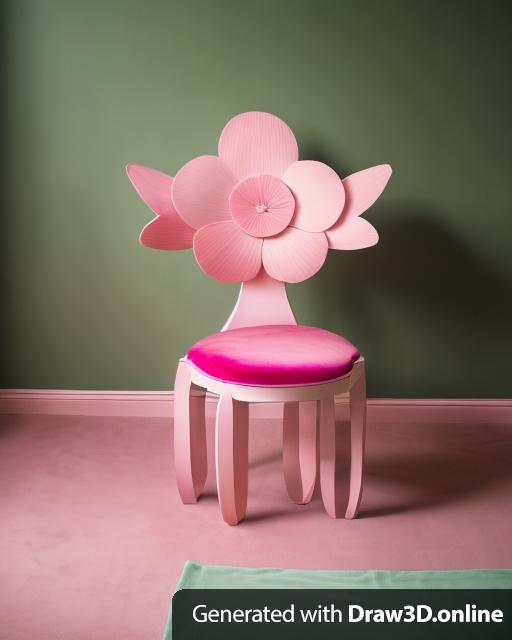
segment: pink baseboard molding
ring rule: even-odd
[[[33,414],[153,417],[173,417],[173,391],[76,391],[58,390],[6,389],[0,391],[0,414]],[[368,398],[368,417],[371,422],[430,422],[488,424],[512,424],[512,399],[392,399]],[[264,418],[278,418],[280,410],[279,405],[262,404],[251,406],[251,416]],[[214,416],[216,401],[215,396],[207,395],[207,415]],[[347,398],[342,396],[337,398],[337,410],[341,414],[347,409]]]

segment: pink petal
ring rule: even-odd
[[[212,277],[224,282],[237,282],[251,280],[258,274],[261,268],[261,258],[262,240],[246,234],[234,221],[222,221],[205,226],[196,232],[194,239],[194,252],[198,263],[202,270]]]
[[[282,231],[290,224],[295,208],[295,200],[289,189],[280,179],[270,175],[254,175],[240,181],[230,195],[230,207],[232,216],[247,233],[256,237],[263,237],[272,236]]]
[[[160,250],[179,250],[192,248],[195,230],[185,224],[177,214],[170,214],[156,217],[144,227],[140,235],[140,243],[147,247]]]
[[[296,199],[296,212],[291,224],[305,231],[317,232],[326,230],[333,225],[341,214],[345,201],[345,193],[342,182],[336,172],[326,164],[316,161],[298,161],[289,166],[282,177],[284,181],[291,189]]]
[[[201,156],[190,161],[182,167],[175,177],[172,187],[172,200],[177,211],[188,224],[197,229],[208,224],[224,220],[230,220],[231,216],[229,208],[229,195],[237,181],[225,163],[216,156]]]
[[[392,174],[391,166],[386,164],[369,168],[356,173],[349,176],[342,181],[346,194],[346,203],[343,212],[343,217],[349,217],[358,216],[365,212],[376,201],[383,191]]]
[[[171,193],[173,178],[155,169],[139,164],[127,164],[126,169],[127,175],[140,197],[151,210],[159,215],[163,215],[171,213],[177,214],[172,204]]]
[[[246,112],[238,115],[231,119],[223,129],[219,142],[219,155],[226,163],[239,180],[254,174],[269,174],[280,177],[289,165],[298,159],[298,149],[296,139],[287,124],[279,118],[269,113],[261,112]]]
[[[377,244],[379,238],[378,233],[374,227],[366,220],[360,217],[348,218],[339,225],[332,229],[326,232],[329,244],[329,248],[343,250],[353,250],[366,248]]]
[[[126,169],[129,179],[144,202],[156,213],[157,217],[146,225],[140,235],[140,242],[145,246],[156,249],[165,250],[175,250],[188,249],[192,247],[195,230],[183,221],[174,208],[171,198],[171,191],[173,178],[157,170],[137,164],[128,164]]]
[[[293,227],[288,227],[283,233],[275,237],[264,239],[263,244],[262,257],[263,265],[268,274],[278,280],[293,283],[303,281],[314,275],[322,266],[326,258],[328,250],[327,238],[324,233],[309,233]]]
[[[358,249],[372,246],[378,242],[378,234],[374,227],[365,220],[358,217],[376,201],[384,189],[393,171],[389,165],[380,165],[353,174],[342,181],[346,192],[346,203],[339,221],[326,232],[329,243],[329,248],[336,249]]]

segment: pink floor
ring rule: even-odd
[[[318,497],[307,507],[297,507],[287,500],[280,470],[280,435],[277,421],[256,420],[251,433],[251,469],[248,519],[233,529],[220,520],[211,476],[207,495],[199,504],[185,507],[179,501],[173,477],[170,424],[161,419],[24,416],[4,416],[0,433],[0,639],[6,640],[160,640],[170,600],[185,560],[236,565],[342,569],[447,569],[512,567],[512,428],[508,426],[377,424],[369,425],[366,483],[361,518],[351,522],[330,520],[323,512]]]

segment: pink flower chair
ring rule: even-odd
[[[364,359],[356,348],[345,339],[323,329],[298,325],[287,299],[285,284],[307,280],[321,269],[329,249],[361,249],[378,243],[378,232],[360,215],[377,200],[392,173],[389,165],[376,166],[340,179],[333,169],[318,161],[298,160],[298,147],[293,133],[283,121],[270,113],[248,112],[232,118],[221,133],[217,156],[200,156],[183,165],[174,178],[147,166],[128,164],[127,173],[138,194],[157,216],[143,230],[139,239],[143,245],[160,250],[192,249],[203,272],[223,282],[241,282],[240,296],[222,331],[197,342],[179,362],[175,383],[174,422],[175,467],[179,492],[183,503],[195,503],[205,487],[207,468],[204,402],[206,390],[218,396],[215,449],[218,495],[222,516],[232,526],[244,519],[247,503],[249,402],[283,403],[283,463],[286,486],[291,499],[300,505],[311,501],[318,469],[323,503],[330,517],[355,518],[361,499],[366,407]],[[351,421],[350,470],[349,488],[340,485],[336,468],[335,395],[349,392]]]

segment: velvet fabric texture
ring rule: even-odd
[[[263,386],[298,385],[320,383],[338,378],[350,372],[360,353],[348,340],[323,329],[300,325],[265,325],[235,329],[214,334],[202,339],[189,350],[187,358],[193,365],[208,375],[225,382]]]

